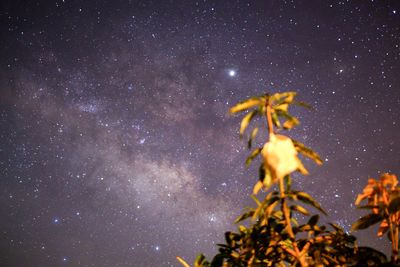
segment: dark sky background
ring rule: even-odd
[[[303,123],[289,134],[315,149],[326,162],[320,167],[308,164],[311,173],[309,177],[295,176],[295,186],[312,194],[330,214],[325,220],[338,223],[347,230],[362,213],[355,210],[353,202],[370,177],[377,178],[382,171],[400,174],[400,1],[251,1],[80,1],[64,0],[60,1],[1,1],[0,14],[0,265],[13,267],[56,266],[178,266],[174,256],[179,255],[190,261],[201,251],[210,257],[217,252],[215,244],[223,241],[223,232],[237,228],[232,223],[246,205],[251,205],[249,195],[257,178],[256,164],[246,171],[244,164],[248,152],[238,135],[239,117],[228,116],[229,107],[246,97],[271,92],[296,90],[301,99],[313,105],[316,112],[294,109]],[[359,243],[387,251],[386,238],[378,239],[372,230],[358,233]]]

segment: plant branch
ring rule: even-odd
[[[302,254],[297,246],[295,234],[294,235],[293,230],[291,224],[290,212],[286,202],[286,196],[285,191],[284,180],[283,179],[279,179],[279,183],[281,200],[281,205],[282,213],[283,213],[286,224],[286,228],[288,232],[290,238],[292,242],[293,248],[296,256],[295,257],[299,262],[302,267],[308,266],[308,265],[305,260],[305,253],[303,256]]]
[[[269,100],[269,96],[267,96],[266,105],[266,114],[268,126],[269,132],[270,135],[274,133],[272,117],[272,111],[271,106]]]

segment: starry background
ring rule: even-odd
[[[302,100],[312,104],[316,111],[293,110],[303,123],[289,134],[318,151],[326,162],[321,168],[308,164],[311,174],[307,177],[296,176],[295,186],[312,194],[330,214],[325,220],[335,222],[347,229],[362,213],[354,209],[354,201],[369,177],[377,177],[383,172],[400,173],[400,119],[400,5],[398,1],[226,1],[78,1],[2,1],[0,5],[0,245],[0,266],[179,266],[174,257],[179,255],[190,261],[201,251],[210,257],[217,251],[214,245],[223,241],[223,233],[236,227],[232,223],[246,205],[251,205],[249,195],[257,178],[256,165],[246,170],[244,160],[248,154],[244,141],[238,138],[239,117],[228,116],[228,108],[243,98],[268,92],[296,90]],[[387,251],[386,240],[377,239],[371,230],[358,235],[360,244]]]

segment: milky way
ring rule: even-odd
[[[306,161],[311,174],[307,177],[295,176],[295,186],[312,194],[330,214],[324,220],[338,223],[346,230],[363,213],[354,209],[354,201],[369,177],[378,177],[381,172],[400,174],[400,75],[400,4],[396,1],[122,1],[31,1],[24,3],[0,3],[0,38],[0,168],[0,266],[179,266],[174,257],[179,255],[191,262],[200,251],[211,257],[216,251],[215,243],[223,242],[225,231],[235,229],[233,222],[245,206],[252,205],[249,195],[257,178],[256,166],[245,169],[246,143],[238,138],[239,118],[228,116],[228,108],[246,97],[271,92],[295,90],[301,99],[313,105],[315,111],[293,110],[303,123],[289,135],[319,151],[325,164],[317,167]],[[360,243],[387,251],[386,240],[376,238],[372,229],[357,235]]]

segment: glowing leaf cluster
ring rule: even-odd
[[[400,216],[400,188],[398,185],[398,180],[395,175],[384,173],[379,180],[369,179],[367,184],[363,190],[363,193],[358,195],[355,204],[361,208],[370,210],[372,212],[358,219],[352,226],[352,230],[362,230],[380,222],[380,225],[378,231],[377,236],[382,236],[387,233],[392,245],[392,262],[398,262],[399,244]],[[360,206],[360,203],[366,201],[368,205]]]
[[[291,129],[300,123],[298,119],[289,113],[289,106],[294,105],[310,108],[310,106],[304,103],[296,100],[297,92],[286,92],[269,95],[267,94],[262,96],[250,98],[233,106],[230,110],[231,114],[247,111],[241,121],[239,131],[240,137],[243,137],[245,131],[253,120],[258,117],[267,119],[269,116],[271,125],[267,124],[270,129],[269,140],[263,146],[255,148],[250,154],[246,160],[246,166],[249,166],[256,157],[261,154],[263,159],[260,167],[259,176],[259,180],[255,185],[252,193],[257,194],[261,188],[267,189],[274,183],[295,171],[298,171],[304,175],[308,175],[308,172],[297,155],[299,153],[313,160],[318,164],[323,164],[318,154],[303,144],[287,136],[280,134],[278,135],[273,132]],[[250,150],[259,131],[259,127],[255,127],[251,132],[248,141],[248,147]],[[272,130],[273,126],[276,130]]]

